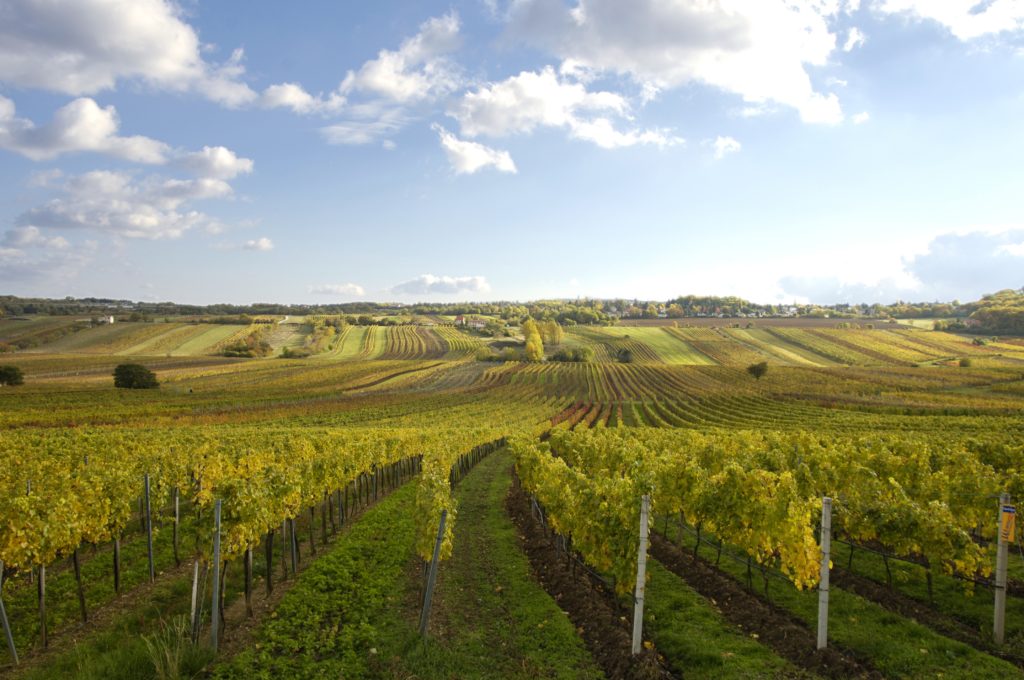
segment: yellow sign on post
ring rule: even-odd
[[[1001,535],[1003,540],[1007,542],[1014,542],[1015,534],[1015,506],[1011,505],[1003,505],[1001,516]]]

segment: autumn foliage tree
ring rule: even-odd
[[[544,352],[543,341],[537,323],[532,319],[527,319],[522,325],[522,329],[525,341],[525,356],[528,361],[542,361],[544,357]]]
[[[549,320],[541,323],[538,327],[543,343],[549,346],[556,346],[561,344],[564,337],[564,331],[557,321],[553,320]]]

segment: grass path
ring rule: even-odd
[[[385,677],[404,677],[424,679],[475,678],[529,679],[538,678],[588,679],[604,677],[585,647],[568,617],[532,577],[528,560],[520,548],[515,528],[503,509],[511,480],[511,461],[505,452],[497,452],[484,459],[461,481],[456,494],[460,506],[455,526],[453,555],[440,570],[427,645],[420,643],[416,634],[414,617],[391,621],[390,633],[398,653],[390,659]],[[412,602],[418,605],[419,569],[415,569],[411,580]],[[409,614],[418,615],[418,606],[413,607]]]

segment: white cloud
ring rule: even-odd
[[[867,122],[870,120],[870,116],[869,112],[866,111],[859,113],[852,116],[852,122],[857,125],[859,125]]]
[[[946,233],[935,236],[923,251],[903,257],[900,266],[884,276],[860,280],[843,280],[832,275],[821,276],[785,277],[780,280],[781,287],[790,295],[798,295],[813,302],[894,302],[898,300],[925,301],[976,300],[985,294],[1008,288],[1021,288],[1024,284],[1024,228],[997,232],[978,231],[963,233]]]
[[[464,276],[460,277],[444,276],[437,276],[430,274],[424,274],[414,279],[404,282],[393,287],[390,292],[405,295],[417,295],[440,294],[446,295],[466,293],[480,293],[489,291],[490,287],[484,276]]]
[[[233,190],[225,181],[213,178],[201,178],[185,180],[147,177],[137,181],[127,172],[95,171],[70,178],[62,186],[60,196],[19,216],[16,221],[17,226],[42,229],[88,229],[125,237],[155,239],[180,237],[185,231],[196,228],[218,231],[220,226],[218,221],[188,206],[195,201],[229,197]]]
[[[166,162],[170,147],[165,143],[143,136],[122,137],[117,135],[120,123],[114,106],[101,107],[91,98],[75,99],[56,111],[51,122],[37,127],[32,121],[16,117],[14,102],[0,95],[0,147],[19,153],[33,160],[48,160],[65,153],[89,151],[101,153],[140,163],[159,164]]]
[[[119,136],[117,132],[121,124],[114,106],[101,107],[91,98],[77,98],[56,111],[51,122],[37,127],[32,121],[16,117],[14,103],[0,95],[0,148],[16,152],[36,161],[49,160],[66,153],[85,152],[99,153],[138,163],[163,165],[173,160],[198,176],[219,179],[232,179],[238,175],[252,172],[253,160],[238,157],[233,151],[222,146],[205,146],[201,151],[189,152],[174,150],[166,143],[143,136]],[[34,176],[30,181],[31,186],[45,186],[62,175],[59,170],[52,170]]]
[[[664,90],[697,82],[740,95],[748,105],[775,103],[795,108],[807,123],[839,123],[843,116],[837,96],[816,91],[806,68],[824,66],[836,46],[836,37],[828,27],[841,8],[834,0],[640,0],[581,0],[570,8],[561,0],[517,0],[509,11],[511,35],[594,71],[626,75],[638,82]]]
[[[964,41],[1002,33],[1018,32],[1024,30],[1024,4],[1019,0],[883,0],[875,6],[878,11],[889,14],[900,14],[918,20],[929,20],[937,22],[946,28],[957,38]]]
[[[27,181],[27,185],[32,188],[42,188],[50,186],[54,182],[63,177],[63,171],[56,168],[45,170],[32,173]]]
[[[367,61],[357,70],[348,72],[339,89],[341,95],[357,92],[372,95],[403,104],[434,98],[451,92],[461,84],[461,79],[454,64],[446,56],[458,48],[460,41],[460,20],[456,13],[452,12],[441,17],[432,18],[423,23],[416,35],[403,41],[398,50],[381,50],[376,59]]]
[[[246,241],[243,247],[244,250],[261,251],[265,252],[268,251],[273,250],[274,246],[273,242],[268,237],[261,237],[257,239]]]
[[[210,147],[205,145],[202,150],[183,154],[179,158],[179,163],[184,167],[198,176],[225,180],[232,179],[241,174],[248,174],[252,172],[254,164],[251,159],[238,157],[233,151],[222,146]]]
[[[320,128],[320,132],[328,143],[339,145],[361,145],[375,142],[388,135],[395,133],[407,124],[409,118],[401,108],[394,108],[363,120],[351,120],[340,122]]]
[[[508,151],[493,149],[482,144],[458,139],[455,135],[438,125],[431,126],[439,135],[441,144],[453,169],[458,174],[473,174],[487,167],[493,167],[501,172],[516,173],[517,169]]]
[[[75,247],[62,236],[50,237],[33,227],[17,227],[6,231],[0,241],[0,280],[21,282],[39,280],[69,279],[73,277],[87,264],[91,261],[96,249],[96,244],[91,242]]]
[[[365,296],[365,291],[362,286],[352,283],[346,283],[342,284],[328,284],[312,285],[308,287],[308,292],[314,294],[320,295],[343,296]]]
[[[866,41],[866,35],[856,27],[851,27],[847,35],[847,38],[843,46],[843,51],[849,52],[858,47],[863,45]]]
[[[175,91],[194,91],[226,106],[239,106],[253,101],[257,95],[239,80],[243,73],[241,50],[236,50],[224,64],[207,63],[202,57],[200,41],[194,29],[183,20],[177,5],[165,0],[80,0],[76,2],[43,2],[32,0],[7,0],[2,7],[3,20],[0,24],[0,81],[20,87],[44,89],[76,96],[114,89],[120,80],[137,80],[159,89]]]
[[[735,139],[729,136],[717,136],[713,143],[715,159],[722,160],[726,155],[739,152],[742,147],[741,143]]]
[[[29,226],[27,227],[16,227],[5,232],[4,237],[0,242],[5,246],[18,249],[33,247],[62,250],[67,249],[71,244],[62,236],[47,237],[37,227]]]
[[[628,118],[630,111],[629,103],[621,95],[606,91],[589,92],[584,84],[561,78],[549,65],[539,72],[524,71],[503,81],[486,85],[466,93],[449,108],[448,114],[459,122],[461,132],[470,137],[482,135],[498,137],[519,133],[529,133],[541,126],[567,129],[571,137],[593,142],[604,148],[614,148],[639,144],[666,146],[681,143],[680,139],[663,130],[617,130],[605,113]]]
[[[270,86],[264,90],[260,98],[260,104],[266,108],[288,108],[299,114],[324,113],[334,113],[343,109],[347,101],[346,97],[337,92],[333,92],[326,95],[321,94],[314,96],[309,93],[298,83],[283,83]]]

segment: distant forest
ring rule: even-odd
[[[246,322],[251,318],[275,315],[356,315],[370,321],[377,317],[427,315],[484,315],[509,320],[535,319],[557,321],[562,324],[614,324],[620,319],[711,317],[730,318],[787,317],[825,317],[841,319],[873,319],[900,318],[941,320],[936,326],[941,329],[1024,335],[1024,293],[1023,289],[998,291],[974,302],[898,302],[886,305],[878,304],[758,304],[737,297],[683,296],[665,301],[629,299],[558,299],[527,302],[439,303],[412,304],[361,302],[310,305],[274,303],[191,305],[168,302],[147,302],[88,297],[55,299],[0,296],[0,316],[43,315],[112,315],[139,320],[182,316],[199,317],[216,322]]]

